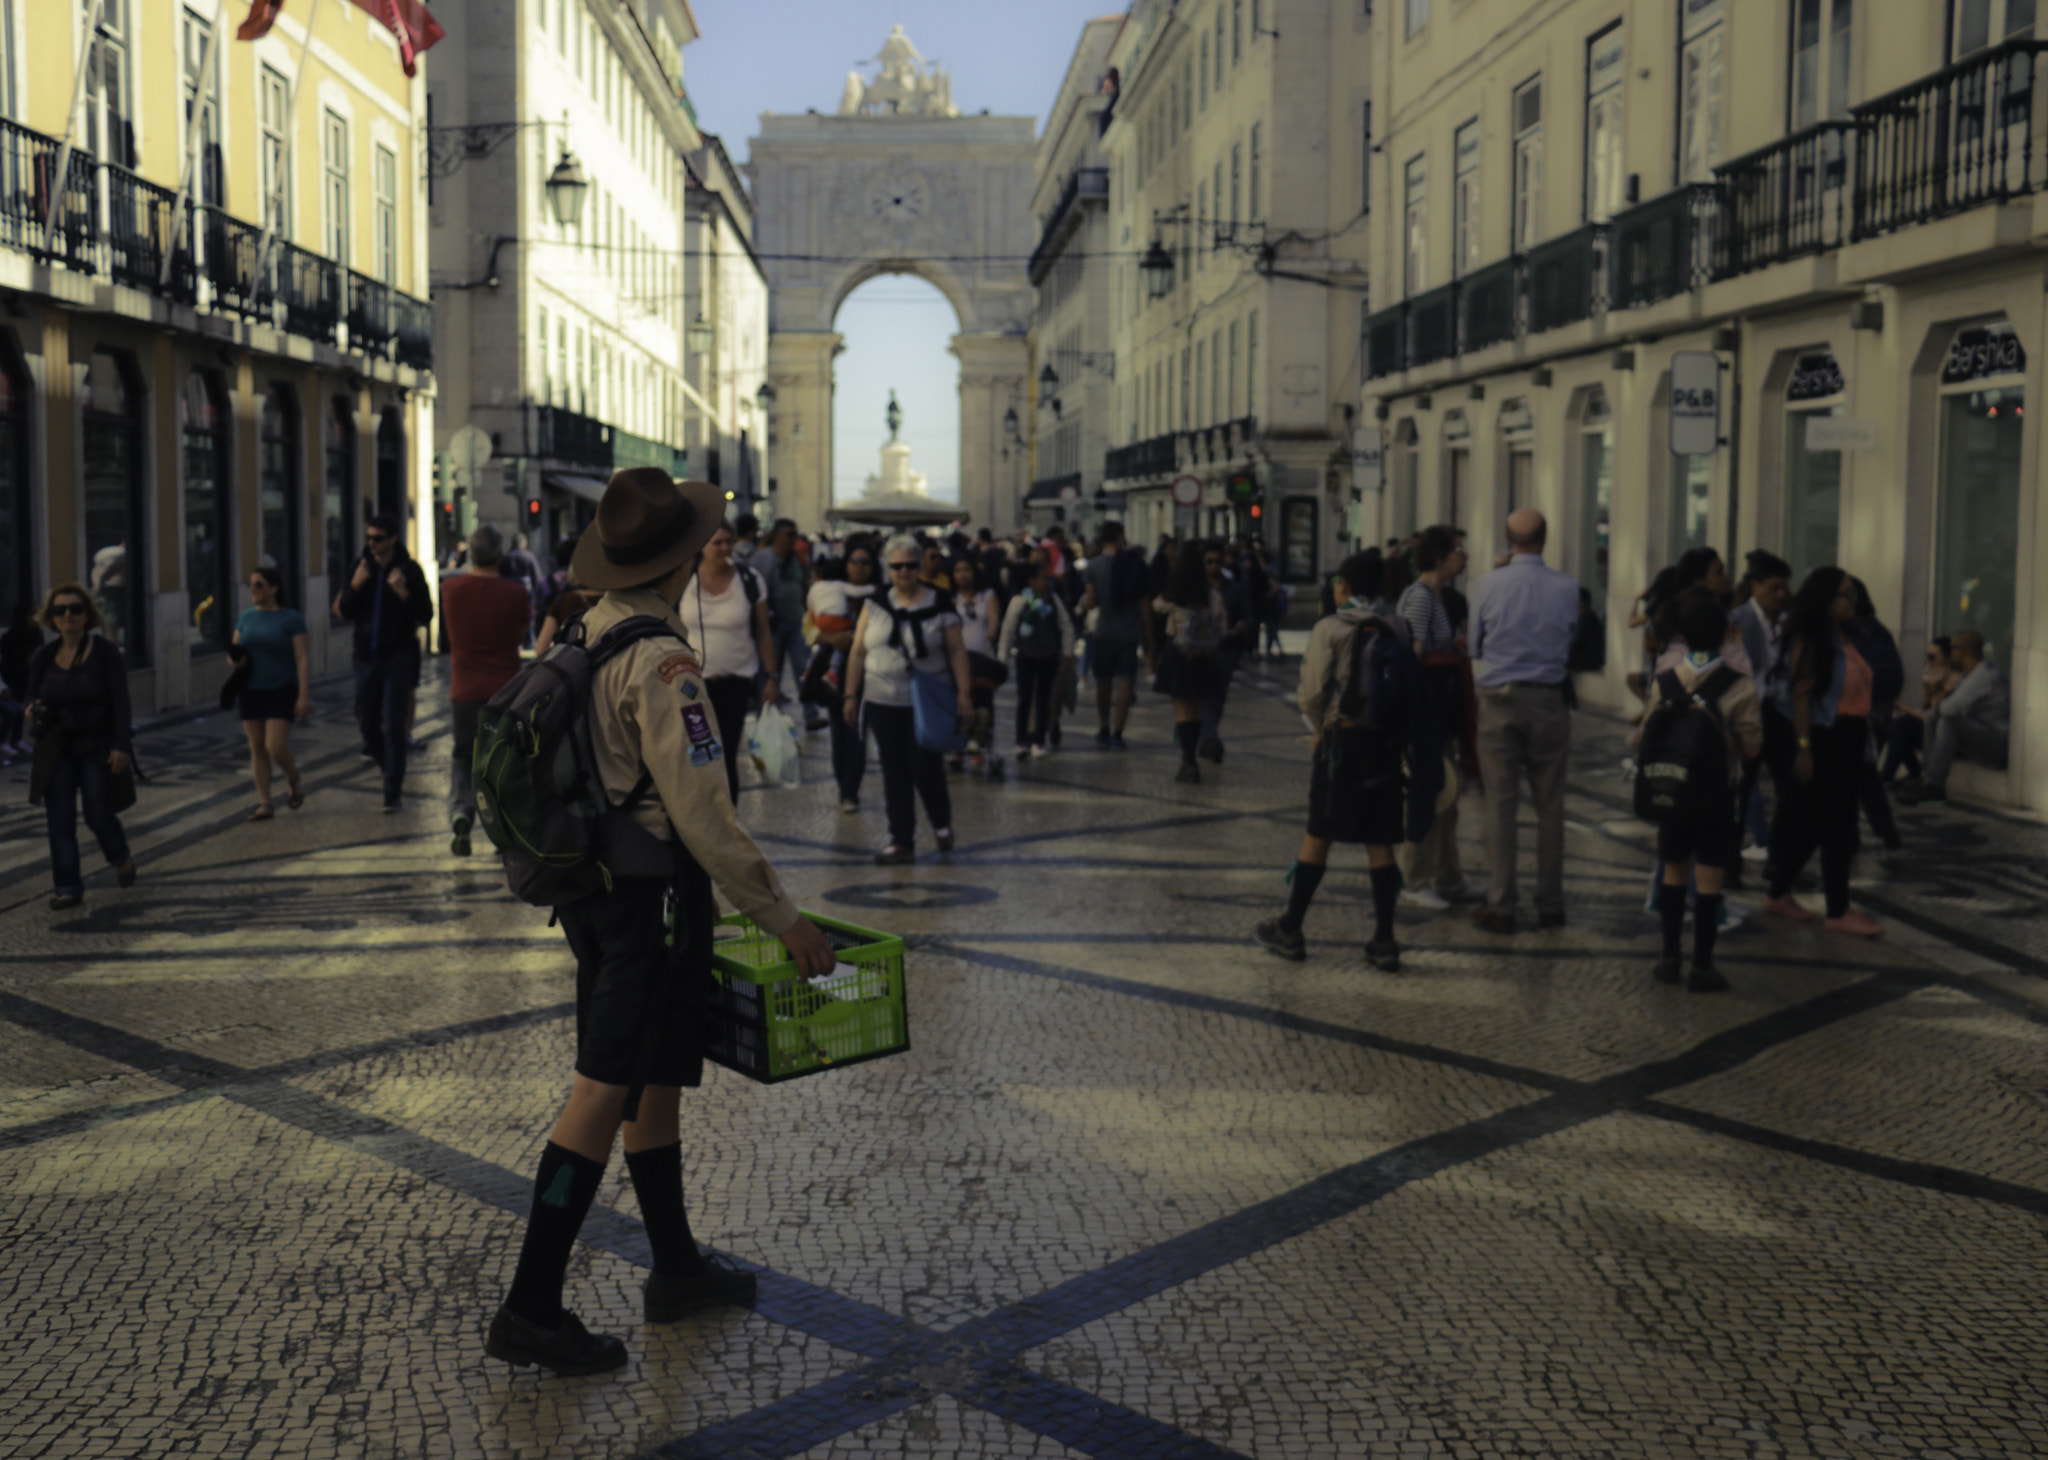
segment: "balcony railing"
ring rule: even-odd
[[[1367,379],[1373,379],[1400,372],[1407,368],[1407,324],[1408,306],[1404,303],[1371,315],[1366,324]]]
[[[1513,340],[1518,332],[1519,261],[1512,256],[1474,272],[1461,281],[1458,307],[1460,352],[1471,352]]]
[[[687,452],[651,438],[645,438],[618,428],[611,428],[611,466],[614,470],[628,467],[645,466],[657,467],[678,478],[688,476]]]
[[[2047,109],[2040,105],[2046,42],[2028,39],[2010,41],[1851,110],[1861,135],[1856,157],[1853,238],[1861,239],[1989,203],[2005,201],[2048,187]]]
[[[1616,215],[1610,223],[1608,258],[1608,308],[1617,310],[1642,307],[1689,292],[1705,284],[1718,224],[1713,185],[1690,184]]]
[[[1534,247],[1526,254],[1525,281],[1528,303],[1527,328],[1533,334],[1585,320],[1605,310],[1603,267],[1607,243],[1607,225],[1595,223]]]
[[[77,147],[71,153],[50,233],[45,229],[62,146],[58,140],[0,118],[0,244],[57,265],[209,311],[227,311],[357,352],[391,358],[422,371],[432,367],[431,306],[281,239],[272,239],[267,262],[262,261],[262,230],[210,205],[188,204],[180,227],[177,193]]]
[[[1126,446],[1108,449],[1105,459],[1105,474],[1108,479],[1126,479],[1164,474],[1173,471],[1177,463],[1176,445],[1178,438],[1177,433],[1167,433]]]
[[[1720,245],[1714,267],[1714,277],[1729,277],[1785,260],[1840,246],[1848,237],[1851,178],[1859,133],[1851,121],[1827,121],[1804,129],[1715,169],[1720,188]]]
[[[1107,167],[1075,168],[1070,176],[1059,200],[1049,215],[1027,267],[1028,276],[1035,282],[1041,277],[1044,266],[1050,263],[1050,251],[1055,238],[1069,211],[1081,197],[1107,198],[1109,192]]]
[[[1456,302],[1457,286],[1455,282],[1413,297],[1409,302],[1409,365],[1418,367],[1451,357],[1456,351]]]
[[[613,461],[612,429],[600,420],[561,408],[543,406],[536,410],[540,456],[577,464],[609,469]]]

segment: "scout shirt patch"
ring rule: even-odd
[[[717,743],[705,706],[692,704],[682,707],[682,715],[689,742],[695,748]]]
[[[696,699],[699,694],[699,687],[694,679],[684,681],[681,692],[686,699]]]
[[[721,743],[714,741],[706,745],[693,745],[690,751],[690,761],[693,766],[700,767],[706,766],[722,758],[723,751]]]
[[[690,654],[677,652],[669,654],[660,661],[657,671],[664,685],[671,684],[681,675],[687,673],[699,673],[701,667],[696,659]]]

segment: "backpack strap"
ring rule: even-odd
[[[1733,668],[1724,663],[1695,685],[1694,694],[1708,705],[1716,705],[1721,697],[1732,685],[1739,676]]]
[[[750,566],[740,565],[737,570],[741,579],[744,595],[749,608],[759,603],[763,595],[764,587]]]
[[[1660,701],[1675,707],[1683,706],[1690,697],[1674,668],[1658,674],[1656,681],[1660,692]]]

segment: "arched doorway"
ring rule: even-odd
[[[960,369],[950,350],[959,319],[950,300],[935,286],[913,274],[872,277],[848,293],[834,319],[834,331],[844,342],[835,362],[832,386],[833,502],[843,504],[868,495],[870,482],[885,470],[880,449],[891,440],[889,402],[898,401],[901,421],[894,438],[911,449],[906,466],[921,479],[919,489],[939,503],[960,501]]]
[[[128,353],[99,349],[91,353],[83,385],[83,435],[87,580],[112,638],[133,668],[148,663],[148,648],[144,619],[147,523],[141,450],[144,404],[140,374]]]

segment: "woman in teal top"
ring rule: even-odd
[[[286,776],[289,789],[288,806],[296,811],[305,799],[289,743],[290,724],[310,717],[307,626],[300,612],[281,605],[281,574],[267,566],[254,569],[248,582],[255,606],[242,611],[232,641],[250,667],[249,679],[239,698],[240,715],[248,742],[259,804],[246,820],[263,821],[275,816],[271,792],[273,761]]]

